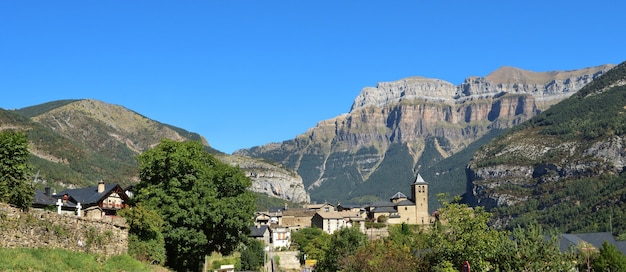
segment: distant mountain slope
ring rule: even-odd
[[[202,142],[208,152],[213,153],[223,160],[234,165],[240,165],[253,181],[252,190],[295,202],[309,202],[309,197],[298,175],[278,166],[274,166],[252,159],[229,159],[227,155],[210,147],[204,137],[177,127],[157,122],[124,107],[90,99],[54,101],[13,111],[0,110],[0,129],[18,129],[26,131],[30,141],[31,161],[34,167],[34,171],[39,173],[40,187],[49,186],[58,189],[93,185],[101,179],[108,183],[118,183],[126,186],[138,181],[136,156],[158,144],[164,138],[180,141],[193,140]]]
[[[234,154],[276,161],[296,170],[301,175],[313,201],[346,202],[362,203],[377,199],[386,199],[399,190],[407,194],[408,186],[418,170],[429,171],[436,169],[463,169],[466,161],[445,159],[461,152],[483,137],[493,137],[490,131],[509,128],[521,123],[554,104],[568,97],[609,69],[613,65],[605,65],[573,71],[559,71],[539,73],[510,68],[494,72],[492,76],[497,82],[491,81],[487,78],[471,77],[458,86],[442,80],[419,77],[407,78],[392,82],[381,82],[375,87],[365,87],[355,99],[350,112],[322,122],[292,140],[239,150]],[[458,181],[465,178],[463,171],[455,171],[455,176],[423,173],[434,188],[440,188],[443,193],[450,187],[457,193],[466,185]],[[524,82],[512,82],[511,70],[521,74]],[[459,163],[453,166],[436,166],[441,161]],[[432,200],[437,191],[430,191]]]
[[[566,232],[583,231],[613,231],[622,234],[626,232],[626,136],[626,62],[617,66],[592,82],[570,97],[535,117],[495,139],[475,153],[468,167],[468,174],[472,185],[470,193],[473,204],[485,206],[495,212],[499,224],[514,226],[536,221],[552,227],[557,227]]]

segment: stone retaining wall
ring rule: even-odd
[[[5,204],[0,204],[0,247],[9,248],[61,248],[74,251],[79,251],[107,256],[117,255],[128,252],[128,229],[124,219],[120,217],[108,218],[102,220],[90,219],[64,214],[60,215],[56,213],[48,211],[31,210],[27,212],[22,212],[18,209]]]

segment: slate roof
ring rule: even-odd
[[[569,250],[570,246],[575,247],[582,242],[586,242],[592,245],[599,250],[602,246],[605,241],[615,245],[622,254],[626,254],[626,241],[616,241],[613,236],[611,232],[598,232],[596,233],[590,233],[568,234],[562,234],[561,239],[559,243],[560,250],[564,252],[565,251]]]
[[[383,212],[390,213],[395,213],[398,211],[392,206],[379,206],[372,210],[372,212],[379,213],[385,213]]]
[[[50,195],[46,195],[44,191],[37,191],[36,190],[35,195],[33,202],[34,204],[45,205],[55,205],[55,204],[60,197],[62,197],[62,195],[58,197]]]
[[[409,200],[403,200],[395,204],[398,206],[414,206],[415,204],[415,203]]]
[[[58,194],[62,195],[67,194],[78,203],[81,203],[81,205],[86,206],[96,204],[110,193],[114,189],[120,185],[114,184],[105,184],[105,188],[103,192],[98,193],[98,186],[94,186],[90,187],[75,189],[67,189]]]
[[[262,225],[260,226],[254,226],[250,227],[250,231],[251,231],[250,237],[263,237],[265,233],[269,231],[269,227],[266,225]]]
[[[51,205],[56,206],[56,204],[57,200],[62,198],[64,194],[51,195],[47,195],[46,196],[45,191],[35,191],[35,196],[33,200],[33,204],[36,205],[45,206],[49,206]],[[62,207],[76,208],[76,204],[70,201],[65,202]]]
[[[418,174],[413,185],[418,184],[427,184],[427,182],[425,182],[425,181],[421,176],[419,173]]]
[[[390,199],[391,200],[402,198],[407,198],[407,196],[401,192],[397,192],[397,193],[393,195]]]

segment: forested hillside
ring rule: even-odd
[[[496,213],[496,222],[510,226],[526,225],[536,221],[547,226],[557,228],[564,232],[579,232],[612,231],[616,234],[626,234],[626,148],[626,70],[626,63],[622,63],[585,87],[571,97],[499,137],[479,150],[474,156],[469,166],[474,204],[486,206]]]

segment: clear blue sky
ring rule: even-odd
[[[610,63],[617,64],[626,60],[626,1],[576,1],[332,1],[40,1],[0,1],[0,107],[6,109],[20,108],[61,99],[91,98],[123,106],[158,121],[202,134],[213,147],[228,153],[244,148],[292,139],[320,121],[348,112],[353,101],[363,87],[411,76],[438,78],[457,84],[469,76],[485,76],[501,66],[512,66],[535,71],[568,70]]]

